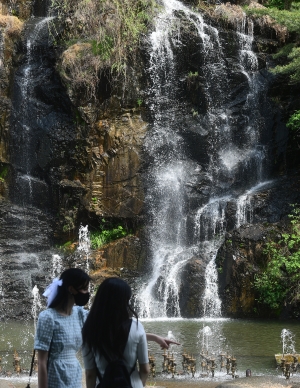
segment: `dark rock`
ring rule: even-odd
[[[203,312],[202,298],[203,296],[205,284],[205,279],[204,275],[207,262],[200,258],[192,258],[184,268],[182,272],[181,279],[181,284],[179,296],[179,301],[181,313],[183,317],[189,318],[199,316],[201,316]]]

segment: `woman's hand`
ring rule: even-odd
[[[181,344],[173,340],[166,338],[164,338],[155,334],[150,333],[146,333],[147,340],[149,341],[153,341],[160,345],[161,349],[168,349],[171,344],[179,345]]]

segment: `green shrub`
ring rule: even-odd
[[[273,58],[276,59],[283,58],[287,58],[288,56],[292,51],[295,46],[295,44],[294,43],[290,43],[285,45],[281,48],[279,50],[277,53],[273,54]]]
[[[287,56],[288,60],[290,61],[288,64],[284,65],[279,65],[277,66],[273,69],[270,71],[276,74],[285,74],[290,75],[290,83],[292,84],[296,84],[300,82],[300,47],[293,47],[291,51]]]
[[[290,221],[289,229],[287,233],[283,233],[279,241],[269,241],[266,245],[264,252],[268,258],[268,262],[266,267],[262,273],[255,277],[254,285],[259,294],[259,302],[266,304],[272,309],[280,309],[284,303],[296,303],[300,301],[300,208],[294,206],[292,214],[289,215]]]
[[[295,42],[299,41],[300,27],[300,2],[294,2],[292,3],[288,0],[269,0],[267,4],[270,8],[246,8],[247,15],[254,15],[258,16],[269,15],[274,21],[273,26],[276,30],[276,32],[283,42],[285,41],[287,35],[285,31],[280,29],[280,26],[285,27],[289,33],[295,33],[296,37]],[[295,84],[300,82],[300,47],[297,47],[297,43],[289,43],[281,48],[278,53],[274,55],[274,59],[286,57],[287,64],[277,66],[270,71],[276,74],[286,74],[290,76],[290,83]]]
[[[295,132],[300,130],[300,110],[298,110],[290,117],[286,125],[287,125],[288,128]]]
[[[129,233],[121,226],[117,226],[117,227],[110,229],[99,229],[101,230],[91,232],[90,236],[91,246],[93,249],[97,249],[110,242],[126,236]]]
[[[266,6],[272,8],[276,8],[280,10],[289,9],[290,9],[291,5],[291,0],[268,0],[266,4]]]
[[[285,9],[283,10],[276,8],[245,8],[245,10],[248,15],[253,15],[260,16],[269,15],[277,23],[287,28],[289,32],[293,32],[300,33],[300,8],[299,4],[295,2],[291,4],[291,8],[288,10]],[[275,23],[272,24],[275,25]]]

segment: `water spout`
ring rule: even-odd
[[[284,355],[289,353],[290,354],[294,354],[296,353],[295,346],[295,342],[294,335],[291,331],[287,329],[283,329],[281,333],[282,350],[282,354]]]
[[[42,307],[41,301],[40,299],[39,290],[36,284],[32,290],[33,299],[32,308],[32,316],[34,320],[34,329],[36,329],[36,326],[38,315]]]

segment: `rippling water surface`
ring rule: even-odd
[[[199,355],[203,347],[205,351],[208,344],[209,353],[212,346],[218,354],[218,342],[220,345],[219,349],[229,353],[237,358],[238,375],[245,376],[246,369],[251,369],[253,375],[267,374],[274,375],[280,374],[276,370],[276,366],[274,354],[282,352],[281,333],[283,329],[288,329],[294,334],[295,348],[298,353],[300,353],[300,322],[259,321],[237,320],[222,319],[206,321],[204,320],[176,320],[172,319],[170,320],[144,320],[143,324],[147,332],[153,332],[165,336],[171,331],[173,336],[181,343],[181,346],[173,346],[171,350],[175,354],[179,368],[182,360],[181,354],[185,351],[196,356],[198,371],[199,369],[200,359]],[[157,361],[157,369],[161,370],[162,353],[157,346],[150,343],[149,345],[150,351],[155,354]],[[211,328],[211,336],[203,336],[203,328],[207,326]],[[198,339],[197,335],[200,330],[200,335]],[[219,374],[224,375],[225,371]]]
[[[181,370],[182,355],[183,351],[193,354],[197,361],[196,369],[200,373],[200,359],[199,355],[202,350],[208,349],[209,353],[215,352],[214,356],[218,360],[219,351],[227,352],[236,357],[238,370],[237,374],[244,377],[246,369],[251,369],[253,375],[267,374],[272,375],[281,375],[276,369],[274,354],[282,352],[281,333],[283,329],[287,329],[293,333],[296,351],[300,354],[300,322],[259,321],[218,319],[205,320],[201,319],[156,319],[154,320],[141,320],[146,331],[159,334],[163,336],[172,335],[182,344],[178,346],[172,346],[171,350],[177,362],[177,369]],[[12,371],[13,354],[16,349],[21,359],[21,365],[25,370],[29,368],[33,345],[34,327],[32,322],[0,322],[0,354],[2,369]],[[149,349],[156,359],[156,370],[161,372],[162,352],[156,344],[149,342]],[[225,377],[226,371],[220,371],[218,366],[216,370],[216,376],[220,378]],[[203,335],[203,331],[212,335]]]

